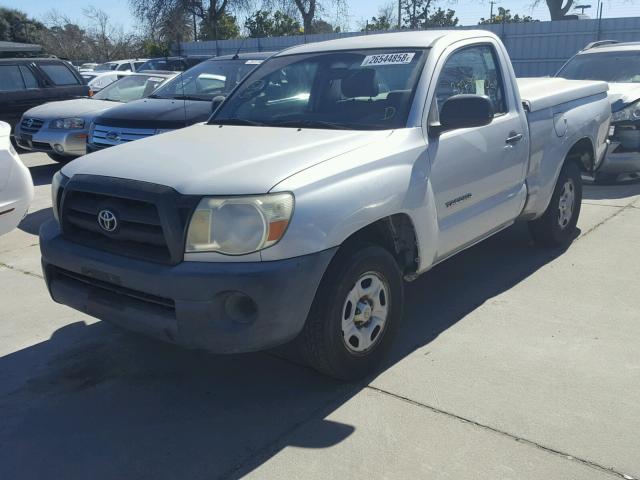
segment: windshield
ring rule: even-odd
[[[114,70],[117,68],[117,64],[113,63],[105,63],[97,65],[94,69],[94,71],[107,71]]]
[[[153,93],[166,79],[164,77],[143,75],[130,75],[110,84],[94,95],[92,98],[100,100],[104,100],[120,102],[128,102],[146,97]]]
[[[240,81],[245,75],[255,68],[257,60],[230,60],[208,61],[203,62],[174,78],[155,93],[151,98],[182,99],[188,99],[208,101],[219,95],[227,95]]]
[[[630,51],[612,52],[593,53],[577,55],[572,59],[560,70],[556,76],[568,79],[583,80],[598,80],[616,83],[636,83],[640,82],[640,52]]]
[[[218,124],[238,124],[292,127],[361,129],[386,129],[401,128],[405,126],[415,91],[427,54],[426,49],[404,48],[371,50],[353,50],[274,57],[255,70],[220,108],[209,123]]]

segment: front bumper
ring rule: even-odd
[[[610,137],[610,144],[605,157],[598,171],[602,173],[617,174],[624,174],[640,172],[640,129],[634,124],[616,126],[612,128],[612,134]]]
[[[16,141],[20,147],[26,150],[54,153],[65,156],[74,157],[85,155],[87,152],[86,145],[88,134],[88,129],[78,129],[70,130],[50,129],[44,126],[34,134],[28,134],[22,131],[18,123],[15,130],[15,137]],[[54,148],[55,144],[61,146],[63,150],[59,151]]]
[[[185,262],[172,266],[130,259],[73,243],[63,238],[56,221],[48,221],[40,229],[40,243],[44,276],[51,295],[54,300],[98,318],[144,334],[191,348],[200,348],[219,353],[233,353],[263,350],[292,340],[302,329],[320,281],[335,252],[333,249],[301,257],[271,262],[223,263]]]

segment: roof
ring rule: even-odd
[[[399,32],[368,35],[361,35],[295,46],[279,52],[276,56],[338,50],[409,47],[414,48],[430,48],[439,40],[446,37],[448,41],[454,41],[477,37],[496,36],[487,30],[452,30],[434,30]]]
[[[36,44],[18,43],[14,42],[0,41],[0,52],[38,52],[42,50],[41,46]]]
[[[33,63],[34,61],[43,62],[59,62],[68,63],[65,61],[57,58],[45,57],[21,57],[19,58],[0,58],[0,63],[10,63],[14,64],[17,63],[24,64]]]
[[[225,55],[212,58],[208,61],[231,60],[237,59],[240,60],[260,60],[267,59],[277,52],[253,52],[251,53],[240,53],[236,55]]]
[[[618,43],[609,43],[598,45],[592,47],[581,51],[579,54],[586,54],[597,53],[610,52],[633,51],[640,51],[640,42],[622,42]]]

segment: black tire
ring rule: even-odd
[[[594,183],[598,185],[607,185],[616,183],[616,182],[618,178],[618,174],[604,173],[596,173],[594,177]]]
[[[53,160],[59,163],[67,163],[71,161],[77,157],[66,156],[48,152],[47,155]]]
[[[574,162],[568,161],[564,165],[561,171],[548,207],[544,214],[537,219],[529,222],[529,230],[535,242],[543,246],[552,247],[564,246],[568,244],[575,238],[577,231],[576,226],[580,213],[582,197],[582,186],[580,169]],[[560,220],[561,216],[561,200],[565,187],[569,182],[573,189],[573,204],[570,218],[564,217],[565,222],[563,227]]]
[[[320,285],[303,330],[297,340],[298,348],[307,364],[322,373],[341,380],[351,381],[362,378],[371,373],[377,368],[390,348],[402,318],[403,302],[403,277],[394,258],[385,248],[369,244],[358,244],[348,248],[344,247],[336,256],[327,270]],[[389,292],[385,299],[387,307],[387,318],[381,330],[370,338],[375,338],[374,342],[368,350],[356,354],[347,347],[342,330],[342,322],[347,296],[362,275],[372,273],[380,278]]]

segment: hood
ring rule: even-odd
[[[640,99],[640,83],[609,83],[609,89],[608,96],[610,100],[613,113]]]
[[[169,186],[184,194],[205,195],[231,195],[267,193],[272,187],[290,176],[314,165],[388,137],[391,131],[357,131],[235,126],[196,125],[99,151],[75,160],[63,168],[64,175],[86,174],[108,176],[143,181]]]
[[[117,106],[95,119],[96,124],[125,128],[165,128],[170,129],[182,127],[207,120],[211,114],[211,101],[205,101],[179,100],[147,98]]]
[[[121,105],[119,102],[115,102],[93,99],[84,98],[62,101],[51,102],[32,108],[23,115],[29,117],[34,117],[46,120],[71,117],[82,117],[88,115],[94,115],[111,108]]]

